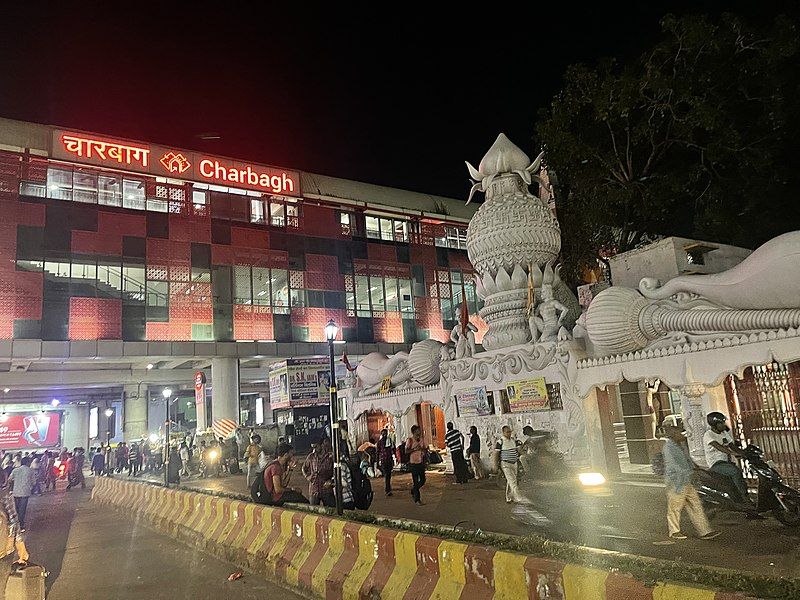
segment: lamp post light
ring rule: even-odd
[[[106,442],[106,446],[110,448],[111,424],[111,418],[114,412],[111,408],[107,408],[104,413],[107,418]]]
[[[166,488],[169,484],[168,474],[169,464],[169,446],[170,424],[170,398],[172,394],[172,390],[169,388],[162,389],[162,394],[165,400],[165,408],[166,418],[164,432],[165,430],[164,447],[164,482]]]
[[[328,342],[329,350],[329,366],[330,370],[329,381],[330,405],[331,439],[334,462],[334,476],[336,511],[337,515],[343,515],[342,498],[342,486],[340,446],[338,411],[337,388],[334,363],[334,351],[333,344],[339,329],[335,322],[331,318],[325,327],[325,335]]]

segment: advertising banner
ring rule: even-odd
[[[61,412],[48,412],[44,413],[19,413],[0,416],[0,449],[4,450],[19,449],[26,450],[59,446],[61,429]]]
[[[200,431],[205,430],[207,426],[206,417],[206,378],[203,371],[197,371],[195,374],[194,385],[195,383],[195,402],[197,425],[197,430]]]
[[[506,386],[506,392],[509,404],[509,408],[512,413],[543,410],[550,410],[545,379],[540,377],[512,382]]]
[[[272,409],[302,406],[312,406],[329,403],[330,372],[328,360],[324,358],[308,358],[306,359],[291,359],[278,363],[273,364],[270,368],[270,401]]]
[[[483,416],[492,415],[492,410],[487,395],[487,391],[485,387],[478,387],[460,391],[456,395],[458,410],[461,417]]]
[[[286,361],[270,364],[269,376],[270,396],[270,408],[273,409],[289,407],[288,370]]]

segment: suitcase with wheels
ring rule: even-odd
[[[46,574],[43,568],[39,565],[30,563],[25,566],[13,569],[8,578],[5,589],[5,600],[45,600],[45,582]]]

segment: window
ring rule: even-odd
[[[306,289],[291,289],[291,308],[298,308],[307,306]]]
[[[146,287],[147,307],[167,307],[168,303],[168,282],[164,281],[152,281],[148,280],[146,283]]]
[[[98,177],[96,173],[78,170],[73,173],[73,200],[77,202],[94,203],[98,203]]]
[[[121,206],[122,202],[122,190],[120,178],[104,175],[98,175],[98,203],[102,205],[113,206]]]
[[[192,327],[192,341],[213,341],[213,324],[201,324],[193,323],[191,327]]]
[[[123,295],[126,300],[138,303],[145,301],[145,270],[144,266],[126,266],[123,267],[122,279],[123,287]]]
[[[351,227],[351,214],[346,212],[340,212],[340,218],[341,234],[347,236],[351,235],[352,232]]]
[[[252,304],[251,272],[251,268],[247,266],[234,266],[234,303],[246,305]]]
[[[408,222],[395,220],[394,223],[394,237],[395,241],[402,242],[408,242]]]
[[[436,236],[434,242],[436,246],[453,248],[458,249],[466,249],[466,241],[467,231],[465,227],[451,226],[444,226],[439,235]]]
[[[192,192],[192,203],[195,214],[200,215],[205,215],[207,208],[207,191],[194,189]]]
[[[369,238],[380,239],[380,229],[379,218],[370,216],[365,216],[366,230],[366,236]]]
[[[71,170],[52,168],[48,168],[47,179],[48,198],[67,200],[72,200],[72,178],[73,174]]]
[[[285,209],[286,207],[286,223],[287,227],[298,229],[300,225],[300,209],[299,205],[292,203],[287,203]]]
[[[403,314],[403,318],[413,318],[413,311],[414,313],[413,302],[411,280],[407,279],[399,279],[400,297],[400,309]]]
[[[367,276],[355,276],[355,283],[356,307],[356,315],[360,317],[371,317],[371,309],[369,293],[369,284]]]
[[[398,280],[395,278],[386,278],[384,282],[385,286],[385,291],[386,311],[398,311],[399,307]]]
[[[271,300],[270,289],[271,279],[270,268],[253,267],[252,272],[253,304],[260,305],[271,305]]]
[[[123,207],[141,210],[145,210],[146,202],[145,185],[143,181],[124,179],[123,182]]]
[[[260,199],[250,199],[250,222],[255,223],[264,223],[265,219],[264,202]]]
[[[155,189],[155,197],[147,197],[147,210],[157,212],[168,212],[168,188],[159,184]]]
[[[286,225],[284,205],[281,201],[270,200],[269,204],[270,216],[270,224],[277,227],[283,227]]]
[[[389,219],[382,218],[380,221],[380,236],[382,240],[390,241],[394,240],[394,235],[393,220]]]
[[[288,271],[281,269],[273,269],[271,273],[272,294],[273,302],[273,312],[280,314],[289,314],[289,296]]]

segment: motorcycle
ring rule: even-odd
[[[760,514],[770,511],[777,520],[787,527],[800,527],[800,492],[785,484],[782,477],[775,468],[763,459],[763,452],[758,446],[750,444],[740,452],[758,478],[756,512]],[[710,470],[698,469],[694,475],[693,482],[704,505],[712,514],[718,510],[752,513],[752,507],[744,502],[728,477]]]
[[[606,529],[613,529],[602,524],[607,505],[613,494],[605,478],[601,473],[579,472],[569,466],[561,453],[556,450],[552,433],[544,430],[535,432],[526,440],[520,460],[522,472],[518,477],[518,487],[524,498],[523,502],[516,503],[512,508],[512,518],[532,526],[548,529],[549,535],[570,540],[581,539],[600,533]],[[498,476],[498,484],[505,488],[505,480],[501,470]]]
[[[220,452],[216,449],[209,449],[201,456],[200,469],[200,474],[201,478],[216,477],[220,475]]]

